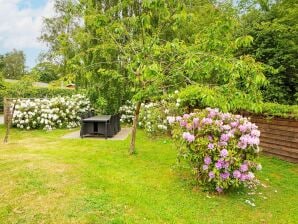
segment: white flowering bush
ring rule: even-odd
[[[157,101],[142,103],[140,112],[139,119],[138,127],[143,128],[147,133],[151,135],[155,135],[163,133],[167,133],[169,129],[169,126],[167,121],[167,117],[177,115],[183,113],[183,108],[180,107],[180,99],[177,98],[179,92],[175,91],[174,93],[167,95],[164,99]],[[127,101],[126,104],[120,107],[119,113],[121,114],[121,122],[129,124],[133,124],[135,106],[131,101]]]
[[[12,122],[15,127],[23,129],[39,129],[50,130],[58,128],[72,128],[76,127],[80,125],[81,115],[87,112],[91,109],[90,102],[84,95],[78,94],[77,95],[62,97],[58,97],[47,99],[28,99],[18,100],[15,109]]]
[[[169,131],[169,126],[167,121],[167,117],[170,116],[174,116],[183,113],[184,109],[180,107],[180,101],[181,100],[177,99],[178,94],[178,91],[176,91],[172,94],[168,94],[164,99],[158,101],[147,103],[142,105],[141,110],[139,121],[139,127],[144,128],[145,131],[151,135],[156,135],[166,133],[170,132]]]
[[[239,115],[235,115],[228,113],[223,113],[216,109],[207,108],[207,109],[197,113],[185,114],[182,116],[169,116],[168,119],[173,128],[173,136],[176,140],[178,144],[180,153],[179,157],[184,158],[188,161],[193,169],[197,179],[207,190],[222,192],[232,188],[236,188],[242,186],[252,186],[256,180],[254,175],[255,171],[260,170],[262,166],[256,161],[259,153],[260,132],[255,124],[251,123],[248,119]]]
[[[122,123],[131,124],[133,123],[134,115],[135,106],[132,102],[132,101],[127,100],[129,101],[126,101],[125,105],[121,106],[119,110],[119,113],[121,116],[120,120]]]

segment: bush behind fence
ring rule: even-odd
[[[49,88],[43,88],[34,87],[30,88],[24,89],[23,88],[22,93],[23,91],[22,98],[51,98],[57,96],[70,96],[76,93],[76,91],[72,89]],[[0,112],[3,112],[4,108],[4,98],[17,98],[19,95],[18,90],[14,88],[8,86],[4,89],[0,90]]]

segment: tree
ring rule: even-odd
[[[35,75],[39,77],[38,78],[39,81],[49,83],[49,82],[57,80],[59,77],[58,71],[59,69],[58,65],[54,64],[50,62],[40,62],[32,68],[30,73],[35,76]]]
[[[278,1],[260,1],[256,4],[250,4],[250,7],[246,9],[246,13],[241,18],[242,27],[240,35],[251,35],[254,39],[253,44],[248,48],[241,51],[241,53],[250,54],[257,60],[269,65],[277,70],[273,73],[268,71],[265,73],[269,83],[263,90],[264,100],[271,102],[276,102],[286,104],[292,104],[296,103],[295,95],[298,91],[298,57],[297,53],[298,49],[298,28],[297,24],[298,6],[297,2],[292,0],[280,0]],[[260,7],[256,7],[259,3]]]
[[[50,62],[54,65],[58,65],[58,71],[57,71],[60,76],[65,76],[69,75],[68,62],[70,58],[74,57],[74,51],[72,38],[73,32],[79,25],[81,21],[80,12],[75,1],[71,0],[55,0],[54,5],[55,12],[55,16],[48,18],[44,18],[42,30],[41,35],[39,39],[45,43],[49,49],[48,51],[40,55],[41,60],[47,59],[46,61]]]
[[[25,56],[23,51],[18,51],[14,49],[12,52],[7,53],[1,58],[0,59],[0,70],[2,66],[2,71],[5,78],[14,79],[20,79],[25,73]]]
[[[68,67],[76,76],[77,83],[82,87],[88,88],[94,96],[98,99],[102,106],[108,105],[114,101],[119,102],[127,92],[131,95],[136,104],[129,154],[135,153],[135,143],[138,118],[142,103],[174,89],[184,87],[190,84],[201,83],[207,88],[211,86],[222,86],[226,94],[242,93],[244,100],[249,99],[255,102],[262,99],[259,89],[265,82],[263,72],[265,67],[246,54],[235,58],[234,52],[240,47],[250,45],[252,40],[250,36],[241,37],[236,39],[234,35],[239,26],[236,13],[232,6],[227,4],[214,4],[204,0],[190,1],[166,0],[122,1],[96,1],[82,0],[77,7],[82,9],[81,13],[84,22],[71,33],[73,56],[68,58]],[[109,85],[120,91],[111,91],[111,97],[104,96],[109,94]],[[120,90],[124,88],[124,93]],[[104,89],[105,94],[101,93]],[[116,105],[113,109],[117,109]]]

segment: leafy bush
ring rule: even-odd
[[[298,119],[298,105],[285,105],[274,103],[261,103],[260,105],[261,111],[257,112],[255,112],[252,110],[247,110],[250,112],[267,116],[274,116],[278,117],[289,118]]]
[[[197,113],[185,114],[181,117],[168,117],[168,121],[173,127],[173,138],[177,141],[179,148],[179,157],[186,159],[194,170],[195,176],[204,187],[208,190],[222,192],[226,190],[255,183],[255,177],[254,172],[262,167],[256,161],[259,151],[259,140],[260,132],[255,124],[251,123],[248,119],[238,115],[233,115],[229,113],[223,113],[216,109],[208,108]]]
[[[159,133],[164,133],[168,130],[166,117],[169,112],[168,108],[164,108],[163,102],[158,103],[156,102],[151,102],[146,104],[142,104],[142,109],[140,115],[138,126],[144,129],[147,133],[152,135],[156,135]]]
[[[246,112],[268,116],[274,116],[288,118],[293,118],[298,119],[298,105],[283,105],[275,103],[265,103],[260,100],[256,100],[256,98],[252,98],[249,94],[244,94],[240,92],[234,91],[234,89],[230,89],[226,86],[222,86],[220,87],[216,86],[212,87],[199,85],[192,85],[187,87],[180,92],[178,97],[181,101],[181,105],[188,107],[191,109],[202,109],[208,107],[215,107],[227,112],[239,113],[244,111]]]
[[[169,132],[168,130],[167,116],[172,116],[180,114],[183,110],[180,106],[179,99],[177,99],[178,91],[175,91],[175,93],[167,95],[161,99],[150,102],[144,103],[141,105],[141,109],[139,117],[139,121],[138,126],[144,129],[147,133],[151,135],[155,135]],[[120,108],[121,121],[125,123],[132,124],[134,116],[134,110],[135,106],[131,101],[127,101],[125,105]]]
[[[119,112],[119,113],[121,116],[120,120],[122,123],[131,124],[133,123],[134,114],[135,106],[132,102],[133,101],[127,100],[125,104],[120,107]]]
[[[88,99],[82,95],[78,94],[70,97],[57,97],[49,99],[31,99],[18,100],[16,103],[15,110],[13,116],[13,125],[18,128],[25,129],[38,129],[51,130],[57,128],[72,128],[80,125],[80,116],[90,110],[90,103]]]

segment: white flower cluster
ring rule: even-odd
[[[119,112],[121,115],[120,121],[123,123],[132,124],[133,122],[135,106],[134,105],[131,101],[127,100],[129,101],[126,101],[126,104],[120,107]]]
[[[20,100],[17,102],[13,116],[13,125],[18,128],[25,129],[39,129],[50,130],[58,128],[71,128],[79,126],[80,124],[81,115],[89,111],[90,109],[90,101],[84,95],[78,94],[73,96],[61,97],[57,97],[49,99],[28,99]]]
[[[149,134],[154,134],[158,132],[166,132],[168,128],[166,116],[162,116],[169,113],[169,110],[166,108],[162,108],[162,105],[165,103],[163,99],[162,101],[158,102],[151,102],[146,104],[142,104],[142,108],[139,120],[139,127],[144,128],[146,132],[151,133]]]
[[[180,107],[181,100],[177,98],[179,91],[177,90],[171,94],[168,94],[167,97],[159,101],[144,103],[141,105],[141,109],[140,113],[138,126],[143,129],[150,134],[154,134],[163,133],[167,132],[169,127],[168,126],[167,117],[180,114],[183,112],[183,108]],[[121,107],[119,111],[121,115],[121,122],[130,124],[133,122],[135,105],[131,101],[127,101],[125,105]]]

